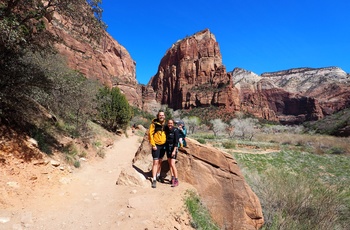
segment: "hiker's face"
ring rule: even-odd
[[[174,122],[171,120],[168,121],[168,126],[170,129],[174,127]]]
[[[165,120],[165,116],[164,112],[159,112],[158,114],[158,118],[160,122],[163,122]]]

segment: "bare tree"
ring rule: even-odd
[[[183,118],[183,120],[191,134],[195,133],[196,128],[200,125],[200,120],[199,118],[195,116],[190,116],[192,117],[187,117]]]
[[[231,129],[230,136],[231,138],[235,137],[239,137],[243,139],[247,139],[251,140],[253,138],[255,130],[254,128],[257,122],[259,121],[256,119],[249,118],[243,119],[238,119],[234,118],[236,119],[232,119],[230,123],[230,131]]]
[[[210,122],[212,125],[211,130],[213,131],[214,135],[215,136],[216,136],[222,132],[227,128],[227,124],[225,123],[220,119],[213,119],[215,120],[211,120]]]

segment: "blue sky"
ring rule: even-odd
[[[195,1],[183,0],[173,1],[155,0],[151,1],[135,0],[122,1],[102,0],[103,19],[108,26],[107,30],[111,36],[127,49],[136,64],[136,76],[138,83],[147,84],[152,76],[156,74],[161,59],[169,48],[178,40],[207,28],[214,34],[219,45],[223,62],[228,72],[238,67],[254,72],[258,74],[301,67],[311,67],[315,68],[333,66],[337,66],[350,74],[350,0],[237,0]]]

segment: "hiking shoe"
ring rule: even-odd
[[[171,187],[174,187],[175,180],[174,177],[171,181]]]
[[[156,180],[153,180],[152,183],[152,188],[156,188]]]
[[[175,187],[179,185],[178,179],[177,181],[175,178],[173,185],[172,183],[172,187]]]

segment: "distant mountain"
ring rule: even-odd
[[[131,104],[154,114],[164,103],[175,110],[209,107],[213,106],[221,111],[216,113],[217,118],[224,114],[226,119],[233,117],[235,112],[241,111],[259,118],[280,122],[284,124],[299,124],[305,121],[319,120],[326,116],[350,107],[350,76],[338,67],[317,68],[300,68],[268,73],[264,73],[260,76],[252,72],[238,68],[228,72],[223,64],[219,46],[214,35],[207,29],[178,41],[171,46],[161,60],[156,75],[151,78],[147,86],[142,86],[137,83],[135,63],[126,49],[111,37],[108,33],[104,33],[100,42],[89,39],[83,27],[56,13],[47,20],[49,30],[61,38],[61,42],[56,45],[60,53],[67,58],[67,62],[71,68],[78,70],[90,78],[94,78],[111,87],[119,87]]]
[[[166,53],[160,62],[157,74],[149,81],[148,86],[153,88],[157,101],[161,104],[167,104],[174,109],[187,109],[214,106],[219,108],[226,114],[231,113],[232,115],[237,111],[242,111],[260,118],[280,122],[284,124],[299,124],[305,121],[319,120],[325,116],[344,109],[350,107],[350,76],[338,67],[316,68],[299,68],[269,73],[265,73],[260,76],[252,72],[238,68],[228,72],[223,64],[219,46],[213,34],[207,29],[176,42]]]

